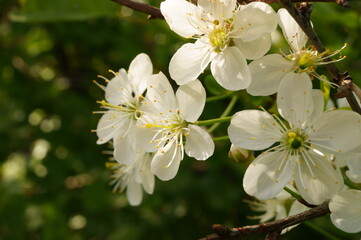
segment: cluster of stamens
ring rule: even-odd
[[[305,146],[304,145],[306,141],[306,137],[302,132],[302,131],[298,129],[293,129],[295,130],[291,130],[285,133],[283,139],[283,143],[287,145],[290,149],[295,150],[297,150],[303,146]]]
[[[329,58],[341,53],[340,52],[347,46],[346,42],[342,48],[333,52],[329,49],[321,53],[317,53],[319,52],[313,47],[315,46],[310,46],[301,50],[297,52],[293,52],[288,55],[283,54],[284,57],[294,63],[294,67],[293,72],[300,73],[305,72],[311,76],[311,77],[315,77],[323,82],[324,80],[322,77],[316,73],[316,69],[318,65],[324,65],[339,62],[347,57],[342,55],[337,59],[330,60]]]

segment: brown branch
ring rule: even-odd
[[[237,228],[229,228],[226,226],[217,224],[213,225],[213,229],[216,234],[209,235],[205,237],[199,240],[221,240],[238,238],[241,239],[246,236],[260,233],[267,234],[267,239],[277,239],[279,232],[288,227],[304,222],[304,221],[323,216],[331,212],[328,207],[328,201],[322,204],[309,210],[286,218],[265,223],[255,225],[251,225]]]
[[[309,1],[301,0],[292,0],[290,1],[295,3],[308,2],[322,2],[335,3],[344,7],[349,7],[349,1],[353,1],[351,0],[307,0]],[[257,1],[261,1],[269,4],[278,3],[278,1],[276,0],[243,0],[238,0],[238,2],[242,3],[248,3]]]
[[[148,4],[138,2],[131,0],[110,0],[112,1],[119,4],[127,7],[136,11],[147,14],[149,19],[164,19],[164,18],[159,8],[153,6]],[[353,1],[351,0],[307,0],[309,1],[301,0],[291,0],[291,2],[323,2],[336,3],[344,7],[349,7],[349,1]],[[271,4],[274,3],[278,3],[278,0],[238,0],[239,3],[249,3],[251,2],[260,1]],[[196,0],[190,0],[194,3],[196,3]]]
[[[352,79],[347,72],[343,73],[339,71],[334,63],[330,63],[325,65],[327,69],[332,76],[334,82],[335,82],[340,86],[337,91],[337,97],[345,97],[353,110],[361,115],[361,109],[356,99],[352,93]],[[295,20],[299,25],[308,37],[309,39],[315,47],[318,52],[321,53],[325,51],[325,49],[322,43],[318,37],[311,24],[310,20],[303,16],[296,8],[293,4],[291,0],[276,0],[286,9],[287,9],[290,14]],[[332,61],[329,58],[324,61]]]
[[[164,19],[164,18],[159,8],[144,3],[132,1],[133,0],[112,0],[112,1],[124,6],[125,6],[139,12],[144,13],[149,15],[148,18],[151,19]]]

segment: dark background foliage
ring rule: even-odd
[[[140,207],[129,207],[124,193],[112,193],[112,188],[109,184],[111,172],[104,166],[108,156],[101,152],[108,149],[106,145],[96,146],[96,134],[90,132],[95,129],[100,115],[93,115],[92,111],[100,109],[95,101],[103,99],[103,91],[92,82],[99,74],[111,78],[110,69],[128,68],[130,62],[138,53],[145,52],[151,57],[156,72],[163,71],[168,75],[167,66],[172,55],[184,41],[168,29],[167,24],[161,20],[147,20],[145,15],[133,12],[129,9],[107,1],[73,0],[54,1],[40,0],[0,0],[0,192],[0,239],[29,240],[48,239],[94,240],[137,239],[165,240],[172,239],[196,239],[211,233],[211,225],[215,223],[237,226],[258,223],[246,217],[260,214],[251,211],[243,199],[249,199],[242,190],[242,179],[245,163],[236,164],[226,156],[230,145],[228,141],[217,142],[215,155],[203,163],[186,157],[176,178],[168,182],[156,181],[154,195],[145,196]],[[348,70],[359,83],[361,78],[360,27],[361,4],[353,1],[351,9],[343,9],[335,4],[315,4],[313,16],[314,25],[325,45],[335,50],[341,47],[345,41],[350,45],[342,52],[349,57],[338,65],[343,70]],[[306,225],[302,225],[280,239],[328,239]],[[234,111],[256,108],[260,104],[269,105],[271,98],[252,98],[243,93]],[[332,226],[327,216],[312,222],[342,239],[360,239],[360,234],[346,235]],[[228,100],[208,104],[201,119],[218,117],[227,105]],[[224,135],[228,124],[223,124],[214,133],[215,137]],[[273,51],[286,47],[282,39],[274,47]],[[213,93],[221,90],[210,87],[209,96]],[[264,236],[254,236],[247,239],[262,239]],[[154,6],[159,6],[159,2],[151,2]]]

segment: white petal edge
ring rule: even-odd
[[[126,137],[115,137],[113,141],[114,141],[114,156],[115,160],[121,164],[129,164],[135,160],[136,154],[136,150],[135,152],[136,146],[136,139],[135,132],[131,130],[131,134],[130,134]]]
[[[158,151],[152,160],[151,165],[151,170],[159,179],[163,181],[167,181],[173,179],[176,175],[178,171],[181,159],[181,155],[180,149],[174,141],[173,143],[169,143],[163,148]]]
[[[292,72],[293,67],[293,63],[287,60],[278,54],[270,54],[253,61],[249,64],[249,68],[251,73],[251,81],[250,85],[246,89],[248,93],[254,96],[267,96],[273,94],[277,92],[281,81],[286,75],[287,73]]]
[[[110,140],[115,137],[124,137],[125,133],[127,133],[127,131],[132,120],[124,115],[124,113],[116,111],[109,110],[104,114],[103,115],[100,119],[97,126],[96,133],[98,137],[97,144],[102,144],[109,141]]]
[[[143,195],[142,188],[140,184],[136,182],[134,178],[131,178],[130,181],[127,186],[126,195],[130,205],[133,206],[137,206],[141,203]]]
[[[169,71],[171,78],[175,80],[178,85],[182,85],[194,80],[201,74],[208,65],[212,59],[217,55],[210,50],[209,46],[198,41],[195,43],[189,43],[185,44],[175,53],[170,61],[169,66]]]
[[[228,129],[228,134],[231,142],[238,147],[253,150],[262,150],[267,148],[274,144],[275,142],[280,141],[282,137],[281,128],[274,118],[272,118],[270,114],[257,110],[244,110],[234,114],[232,118],[231,123]]]
[[[295,127],[299,127],[306,122],[310,120],[309,118],[313,112],[314,106],[312,94],[312,84],[310,79],[308,75],[304,73],[299,74],[291,72],[286,75],[282,80],[279,87],[277,98],[278,109],[281,116],[289,122],[291,126],[291,128]]]
[[[256,39],[260,37],[265,33],[271,33],[276,29],[277,25],[277,16],[273,9],[268,4],[259,2],[253,2],[246,5],[241,5],[240,9],[235,15],[235,28],[231,35],[234,38],[240,38],[244,41],[251,41]]]
[[[136,56],[131,63],[129,67],[128,76],[133,85],[135,92],[136,97],[137,97],[142,94],[145,90],[147,86],[147,82],[150,76],[152,75],[153,71],[153,66],[151,60],[147,54],[141,53]]]
[[[234,42],[241,52],[246,59],[254,60],[263,56],[270,50],[272,42],[271,38],[271,34],[265,32],[262,36],[254,40],[246,42],[241,39],[233,39]]]
[[[292,165],[288,157],[286,152],[267,152],[260,155],[250,164],[245,173],[243,181],[243,186],[246,193],[257,198],[261,200],[265,200],[270,199],[276,197],[277,194],[281,192],[284,187],[291,181],[292,177]],[[283,162],[281,171],[278,171],[279,167],[282,162]]]
[[[205,130],[198,126],[190,124],[189,126],[188,124],[189,134],[186,138],[185,151],[188,156],[193,157],[198,160],[204,160],[208,159],[211,155],[213,155],[215,147],[214,143],[210,135]]]
[[[171,109],[173,110],[178,108],[176,98],[172,87],[169,81],[165,75],[160,71],[159,74],[155,74],[150,77],[148,83],[147,91],[145,100],[142,104],[142,110],[146,112],[151,112],[149,113],[157,114],[161,112],[166,112]]]
[[[197,26],[204,29],[205,25],[200,19],[199,12],[196,6],[188,1],[182,0],[166,0],[161,3],[160,8],[161,12],[165,19],[168,24],[173,31],[179,35],[186,38],[192,37],[194,35],[200,35],[203,33],[195,27]]]
[[[178,102],[179,109],[185,120],[189,122],[195,122],[199,117],[202,113],[205,105],[206,97],[206,92],[199,80],[195,80],[179,87],[176,93],[176,98]]]
[[[325,201],[329,199],[338,192],[343,185],[343,180],[341,174],[337,170],[333,168],[330,161],[325,157],[323,157],[311,151],[305,152],[305,154],[298,159],[296,163],[295,169],[294,180],[298,191],[303,198],[310,204],[318,205]]]
[[[309,136],[311,143],[316,143],[320,145],[325,146],[325,152],[336,153],[343,153],[354,149],[360,145],[361,133],[361,116],[355,112],[346,110],[335,110],[329,111],[323,113],[313,121],[312,131],[310,131]]]
[[[235,0],[225,0],[215,1],[203,0],[199,0],[197,3],[199,8],[204,11],[204,12],[210,20],[217,20],[221,22],[222,24],[222,20],[226,20],[231,19],[236,8],[237,1]]]
[[[286,39],[293,50],[297,52],[304,48],[308,39],[306,35],[295,20],[294,19],[289,13],[286,9],[282,8],[278,11],[277,15],[278,13],[279,24],[282,29],[283,34]]]
[[[333,224],[338,228],[346,232],[351,233],[356,233],[361,231],[361,215],[359,214],[361,211],[361,191],[352,189],[346,189],[341,192],[337,195],[332,198],[329,204],[329,206],[331,213],[330,217]]]
[[[251,80],[251,76],[249,68],[248,68],[246,60],[237,47],[229,47],[215,57],[211,63],[211,70],[212,74],[217,82],[223,87],[228,90],[236,91],[247,88],[249,85]]]

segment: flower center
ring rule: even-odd
[[[317,61],[319,60],[319,56],[317,56],[317,52],[316,51],[312,51],[306,50],[305,51],[301,51],[299,54],[295,54],[294,58],[293,56],[293,60],[295,63],[295,72],[299,73],[303,72],[310,73],[314,72],[316,69]]]
[[[303,146],[306,141],[306,136],[299,130],[292,130],[288,132],[287,132],[284,137],[284,143],[288,145],[289,148],[296,150]]]
[[[315,72],[317,65],[324,65],[326,64],[338,62],[347,57],[345,56],[341,56],[337,59],[334,59],[330,61],[323,61],[333,56],[339,54],[347,45],[345,44],[342,48],[333,52],[329,49],[321,53],[319,53],[315,50],[313,46],[310,46],[307,48],[302,49],[300,52],[296,52],[284,57],[294,62],[294,72],[298,73],[305,72],[309,74],[312,74],[317,76]]]
[[[130,118],[137,119],[141,116],[141,112],[138,110],[141,102],[142,102],[144,98],[141,94],[138,98],[133,97],[129,102],[122,104],[118,105],[114,105],[110,103],[105,100],[100,101],[96,102],[100,104],[102,108],[105,108],[109,110],[113,110],[127,114]]]
[[[209,38],[210,42],[214,48],[214,51],[218,53],[224,50],[227,46],[230,40],[227,29],[223,28],[216,28],[209,34]]]

